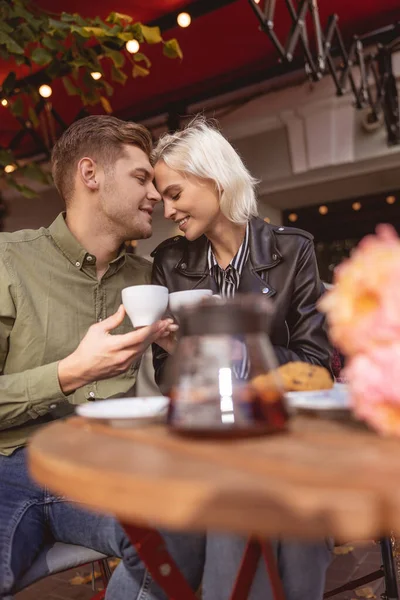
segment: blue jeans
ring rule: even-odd
[[[322,600],[324,591],[326,571],[332,559],[333,540],[328,539],[314,542],[294,541],[288,540],[272,542],[277,562],[278,569],[283,586],[286,600]],[[246,545],[246,540],[238,536],[210,534],[207,536],[206,561],[203,582],[203,600],[227,600],[230,596]],[[260,559],[248,600],[272,600],[272,593],[264,562]]]
[[[119,523],[112,517],[93,513],[83,509],[81,505],[69,502],[63,498],[52,495],[48,490],[39,488],[29,476],[26,464],[26,449],[19,449],[11,457],[0,456],[0,600],[12,600],[14,587],[24,573],[31,565],[46,543],[56,541],[88,547],[108,555],[120,557],[122,561],[115,571],[107,589],[106,600],[165,600],[166,596],[151,578]],[[204,561],[204,536],[172,534],[168,533],[164,537],[170,553],[194,590],[198,587],[201,581]]]

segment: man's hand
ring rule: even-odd
[[[165,334],[169,335],[168,329],[171,325],[171,319],[159,321],[150,326],[143,327],[137,330],[121,335],[111,335],[111,331],[118,327],[123,321],[126,313],[122,304],[116,313],[104,320],[91,326],[75,351],[58,363],[58,374],[60,386],[64,394],[68,394],[82,386],[95,381],[112,377],[124,372],[129,368],[131,364],[139,359],[150,344],[157,341],[159,337]]]

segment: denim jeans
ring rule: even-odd
[[[115,571],[107,589],[106,600],[165,600],[166,596],[153,581],[122,528],[115,518],[90,512],[75,503],[68,502],[63,498],[52,495],[48,490],[39,488],[29,476],[26,464],[26,449],[19,449],[11,457],[0,456],[0,600],[12,600],[14,587],[22,575],[31,565],[46,543],[56,541],[80,545],[94,549],[108,555],[120,557],[122,561]],[[204,561],[204,536],[172,534],[168,533],[164,536],[168,549],[193,589],[197,589],[201,581]]]
[[[310,542],[285,540],[272,542],[277,562],[278,569],[283,586],[286,600],[322,600],[324,591],[326,571],[332,559],[333,540],[328,539],[314,542]],[[206,561],[203,582],[203,600],[227,600],[230,596],[246,545],[246,540],[240,536],[209,534],[207,538],[206,555]],[[272,593],[264,562],[260,559],[255,577],[248,600],[272,600]]]

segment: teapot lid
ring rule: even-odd
[[[206,298],[196,305],[182,307],[178,314],[179,318],[180,332],[182,336],[224,335],[253,334],[261,332],[268,333],[273,312],[273,306],[270,300],[255,294],[248,294],[242,295],[238,294],[233,298],[218,298],[214,297]]]

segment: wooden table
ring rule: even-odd
[[[149,533],[148,524],[185,531],[212,530],[234,532],[248,536],[317,538],[332,535],[343,540],[366,539],[400,531],[400,441],[380,438],[356,423],[327,421],[317,418],[297,417],[291,421],[290,432],[273,436],[241,440],[201,440],[175,435],[162,426],[153,426],[141,429],[115,429],[79,418],[56,422],[42,429],[33,437],[29,450],[31,472],[38,482],[77,501],[81,501],[98,510],[113,513],[120,519],[154,577],[172,597],[172,592],[157,572],[172,564],[167,553],[151,569],[148,563],[159,539],[145,545]],[[252,584],[248,573],[239,572],[236,600]],[[186,600],[194,596],[181,580],[180,596]],[[258,548],[258,557],[271,558],[269,545]],[[284,598],[279,583],[274,581],[276,598]],[[248,553],[255,552],[254,543],[250,542]]]

